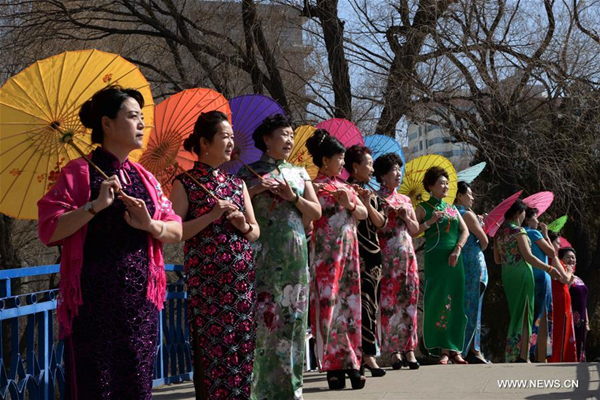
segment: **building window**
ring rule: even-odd
[[[423,149],[423,143],[421,140],[419,143],[419,151],[422,151]]]

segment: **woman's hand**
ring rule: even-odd
[[[355,207],[355,205],[351,204],[350,194],[347,190],[343,189],[340,189],[336,191],[337,196],[336,197],[339,204],[343,207],[349,210]]]
[[[405,221],[408,219],[409,215],[409,210],[406,205],[401,205],[396,209],[395,210],[397,214],[401,219]]]
[[[214,219],[215,220],[219,219],[223,214],[232,213],[236,211],[238,211],[238,207],[229,201],[223,200],[218,200],[216,204],[214,206],[210,213]]]
[[[538,227],[544,238],[548,238],[548,230],[547,225],[543,223],[539,223]]]
[[[360,188],[357,184],[355,189],[357,192],[361,201],[362,201],[365,206],[367,206],[367,204],[370,204],[371,197],[373,196],[373,192],[371,190],[367,189]]]
[[[253,186],[249,189],[249,191],[252,195],[256,195],[264,192],[268,190],[272,191],[272,192],[280,186],[280,183],[271,179],[262,179],[259,183]]]
[[[113,175],[101,183],[99,194],[98,198],[93,201],[93,207],[96,212],[98,212],[110,206],[114,201],[115,193],[121,191],[122,187],[117,175]]]
[[[272,192],[280,197],[285,200],[290,202],[295,200],[296,198],[296,194],[290,185],[288,181],[284,178],[283,181],[284,182],[277,180],[276,181],[278,185],[274,190],[271,190]]]
[[[124,218],[129,225],[134,228],[146,231],[150,231],[152,224],[152,219],[143,200],[132,197],[123,192],[118,195],[118,199],[122,200],[126,207],[126,210],[124,214]]]
[[[428,222],[428,225],[431,226],[437,222],[439,220],[444,217],[445,214],[444,211],[434,211],[432,215],[432,216]]]
[[[452,267],[454,267],[457,265],[458,259],[460,255],[460,248],[455,248],[450,255],[448,260],[448,264]]]
[[[242,232],[243,232],[247,231],[247,223],[245,215],[241,211],[237,210],[232,212],[227,215],[227,219],[230,221],[233,226]]]
[[[558,280],[562,283],[566,283],[565,277],[555,268],[551,266],[548,267],[550,267],[548,272],[553,279]]]

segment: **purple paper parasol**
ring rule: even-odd
[[[258,161],[263,153],[256,148],[252,138],[252,134],[265,118],[277,114],[285,114],[283,108],[274,100],[266,96],[258,94],[237,96],[229,101],[231,111],[235,148],[234,152],[244,163],[249,164]],[[240,169],[243,163],[238,160],[232,158],[232,160],[221,165],[221,168],[225,171],[234,174]]]

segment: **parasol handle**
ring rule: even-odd
[[[265,179],[252,168],[239,157],[239,154],[236,154],[232,157],[238,161],[240,161],[247,169],[261,180],[261,181]]]
[[[78,146],[73,142],[71,137],[71,140],[67,140],[66,143],[68,143],[71,147],[75,149],[78,154],[83,158],[104,177],[104,179],[109,179],[109,178],[106,173],[95,164]]]
[[[216,201],[219,201],[219,198],[217,197],[208,189],[195,178],[188,172],[176,162],[173,165],[178,169],[180,170],[196,184],[208,195]]]
[[[378,193],[377,192],[375,188],[368,182],[365,184],[374,191],[373,192],[376,196],[382,200],[389,206],[393,208],[389,202],[383,196]]]

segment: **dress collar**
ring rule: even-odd
[[[213,173],[212,174],[212,175],[217,176],[220,172],[219,168],[214,168],[208,164],[205,163],[200,161],[196,161],[195,163],[194,161],[194,169],[196,169],[207,174]]]
[[[278,166],[278,167],[283,165],[287,164],[287,161],[283,159],[279,160],[275,160],[275,159],[269,156],[265,153],[263,153],[263,155],[261,157],[261,161],[265,162],[265,163]]]
[[[106,149],[100,146],[95,149],[93,156],[94,160],[101,168],[103,167],[106,169],[130,169],[131,165],[128,156],[122,164],[119,159],[112,153]]]

